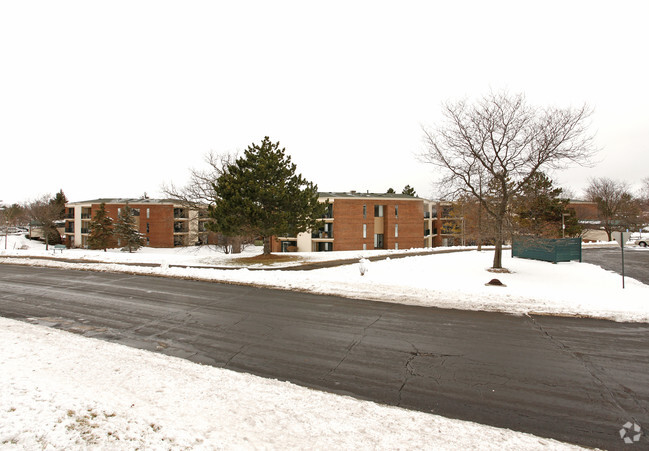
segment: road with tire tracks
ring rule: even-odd
[[[514,315],[439,309],[214,283],[118,274],[0,265],[0,315],[65,330],[87,336],[184,358],[199,363],[290,381],[296,384],[378,402],[535,434],[586,446],[613,449],[624,446],[618,431],[630,420],[649,432],[649,325],[578,318]],[[635,449],[649,448],[649,436],[645,432]]]
[[[625,272],[625,276],[637,279],[645,284],[649,284],[649,248],[645,248],[636,246],[628,246],[624,248]],[[620,247],[608,247],[599,249],[591,249],[587,248],[583,250],[582,255],[583,262],[595,264],[611,271],[622,274],[622,252]]]

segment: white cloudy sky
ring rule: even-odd
[[[584,1],[507,2],[495,1],[323,2],[283,1],[185,2],[131,1],[0,2],[0,199],[6,202],[22,201],[63,189],[71,201],[117,196],[159,195],[162,182],[184,183],[189,167],[200,167],[205,153],[242,150],[267,135],[284,145],[304,175],[326,191],[402,189],[408,183],[422,196],[434,197],[432,168],[418,162],[414,155],[423,150],[421,126],[436,123],[442,101],[482,95],[491,89],[525,93],[531,104],[568,106],[587,103],[595,109],[592,126],[601,150],[598,166],[553,174],[556,181],[579,192],[592,176],[607,176],[636,183],[649,175],[649,1],[608,2]]]

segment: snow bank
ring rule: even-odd
[[[375,262],[363,260],[364,270],[362,275],[358,263],[343,266],[307,271],[252,271],[246,268],[227,270],[211,268],[194,268],[190,266],[204,264],[206,258],[220,259],[222,265],[228,260],[233,265],[233,257],[211,251],[182,248],[149,250],[139,255],[150,263],[163,264],[156,267],[134,267],[111,262],[113,258],[131,258],[129,254],[78,250],[65,251],[65,257],[75,258],[79,255],[87,255],[89,260],[103,260],[107,263],[69,263],[48,260],[24,259],[22,251],[0,252],[0,262],[65,268],[123,272],[221,282],[246,284],[343,296],[347,297],[434,307],[502,312],[517,314],[542,314],[582,316],[632,322],[649,322],[649,286],[630,278],[626,278],[626,289],[622,289],[621,276],[591,264],[572,262],[553,264],[545,262],[513,258],[508,250],[503,253],[503,265],[512,272],[507,274],[496,274],[489,272],[493,256],[491,251],[472,251],[388,259]],[[301,254],[306,259],[362,258],[375,254],[369,252],[336,252]],[[499,279],[506,286],[485,286],[493,278]],[[174,268],[173,264],[188,265]]]
[[[308,389],[288,383],[191,363],[187,361],[87,338],[56,330],[0,318],[0,444],[3,449],[284,449],[512,449],[579,449],[559,442],[526,434],[358,400]]]

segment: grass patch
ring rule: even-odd
[[[250,257],[244,257],[238,258],[233,260],[233,262],[244,265],[254,265],[258,264],[267,265],[272,265],[277,263],[298,262],[302,260],[302,257],[288,254],[281,253],[283,254],[273,254],[265,255],[263,254]]]

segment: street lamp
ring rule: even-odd
[[[570,213],[562,213],[562,238],[565,238],[565,223],[564,219],[566,216],[570,216]]]

